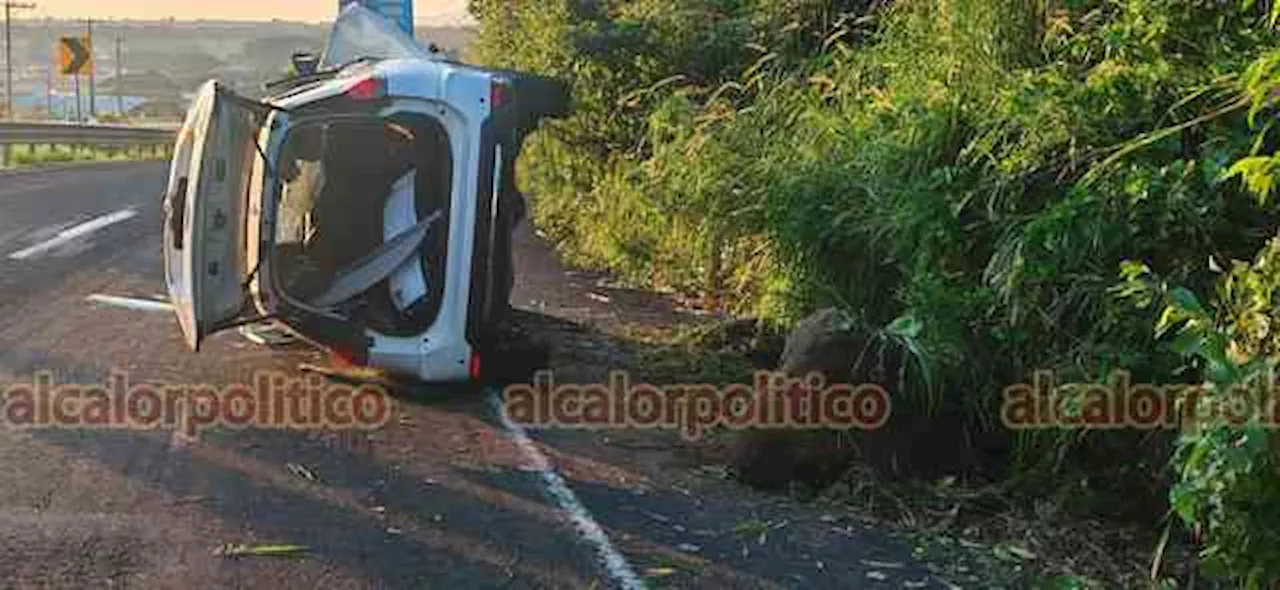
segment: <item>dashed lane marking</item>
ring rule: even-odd
[[[138,215],[138,210],[130,208],[107,214],[58,232],[54,237],[32,246],[9,255],[11,260],[26,260],[68,244],[110,226],[130,219]]]

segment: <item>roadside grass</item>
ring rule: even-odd
[[[136,161],[162,158],[163,153],[159,151],[154,151],[149,147],[102,147],[30,145],[12,145],[9,168],[23,168],[82,162]]]
[[[1214,292],[1222,262],[1253,256],[1280,223],[1273,201],[1278,166],[1274,128],[1280,13],[1278,3],[1139,0],[1053,4],[981,0],[873,3],[680,1],[595,3],[549,0],[542,3],[476,3],[480,34],[473,48],[483,64],[561,77],[573,85],[575,114],[531,136],[520,176],[537,199],[532,218],[570,265],[610,272],[627,284],[708,300],[711,311],[794,322],[816,309],[834,306],[853,313],[860,327],[893,335],[910,351],[912,387],[901,387],[904,410],[925,409],[928,441],[975,452],[955,466],[1018,482],[1024,506],[1041,494],[1082,490],[1053,503],[1082,520],[1131,506],[1147,531],[1164,529],[1164,503],[1178,502],[1178,519],[1210,536],[1202,547],[1206,569],[1261,580],[1280,578],[1275,527],[1268,527],[1277,449],[1262,432],[1238,438],[1223,430],[1176,447],[1154,436],[1093,430],[1004,428],[1000,392],[1043,370],[1062,383],[1100,383],[1118,371],[1162,383],[1201,383],[1211,371],[1234,376],[1257,340],[1274,353],[1273,276],[1238,280],[1230,304],[1251,314],[1217,334],[1189,332],[1225,320],[1189,294]],[[644,357],[646,370],[672,374],[671,382],[732,380],[733,370],[675,341]],[[1127,279],[1138,266],[1158,272],[1160,289],[1139,290]],[[1051,573],[1070,588],[1087,564]]]

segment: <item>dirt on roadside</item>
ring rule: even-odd
[[[853,468],[830,488],[815,490],[796,485],[780,493],[761,494],[737,483],[728,467],[731,437],[720,432],[692,442],[671,431],[617,429],[588,436],[586,454],[611,464],[628,465],[672,487],[707,494],[744,495],[764,504],[784,502],[827,513],[818,523],[852,520],[899,535],[913,544],[918,558],[934,564],[942,576],[969,587],[1125,588],[1148,586],[1152,551],[1161,532],[1058,513],[1044,502],[1009,497],[998,482],[966,482],[951,478],[930,482],[883,482],[868,470]],[[566,269],[549,243],[526,226],[517,233],[515,265],[519,272],[511,303],[519,310],[519,320],[551,347],[550,366],[558,383],[587,384],[606,383],[611,371],[626,371],[635,383],[749,383],[753,371],[774,369],[785,334],[772,333],[750,321],[683,306],[670,295],[617,285],[607,274]],[[1182,572],[1190,561],[1187,549],[1170,546],[1164,574]]]

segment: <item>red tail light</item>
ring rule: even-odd
[[[507,105],[510,99],[510,86],[507,80],[499,78],[494,80],[491,84],[490,95],[490,99],[491,109],[498,109]]]
[[[387,93],[386,81],[380,78],[370,77],[359,81],[347,89],[345,93],[348,98],[361,101],[381,99],[386,97]]]
[[[331,350],[331,356],[337,365],[349,367],[362,367],[367,365],[368,360],[366,356],[352,351],[335,348]]]
[[[473,381],[479,381],[481,376],[481,358],[479,353],[473,353],[471,356],[469,368],[470,376]]]

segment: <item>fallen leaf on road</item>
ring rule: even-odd
[[[750,520],[741,522],[734,528],[734,532],[743,536],[757,536],[769,530],[770,524],[760,520]]]
[[[189,496],[174,500],[169,504],[172,506],[177,506],[202,503],[209,501],[211,499],[206,496]]]
[[[370,383],[384,383],[386,378],[386,372],[379,369],[368,367],[330,367],[307,363],[302,363],[297,367],[300,372],[316,374],[334,381],[352,385],[362,385]]]
[[[1034,553],[1027,549],[1013,544],[1002,544],[993,548],[995,555],[1002,560],[1012,562],[1016,562],[1033,560],[1037,557]]]
[[[664,523],[668,523],[672,520],[670,518],[664,515],[658,513],[647,511],[642,510],[641,513],[650,518]]]
[[[1007,548],[1010,552],[1017,556],[1027,560],[1033,560],[1037,558],[1037,555],[1029,550],[1020,546],[1015,545],[1011,545]]]
[[[286,465],[290,472],[299,477],[312,482],[318,481],[316,475],[309,469],[302,465],[294,463],[290,463]]]
[[[676,569],[668,567],[660,567],[656,568],[650,568],[644,572],[647,577],[665,577],[673,575],[677,573]]]
[[[259,556],[278,557],[291,557],[307,552],[310,548],[299,545],[255,545],[251,546],[242,544],[226,544],[216,549],[214,554],[218,556],[229,557]]]
[[[711,477],[719,479],[730,479],[731,475],[728,469],[723,466],[701,466],[697,471],[702,474]]]
[[[885,569],[901,569],[905,567],[905,564],[897,562],[886,562],[870,560],[861,560],[861,563],[869,567]]]

